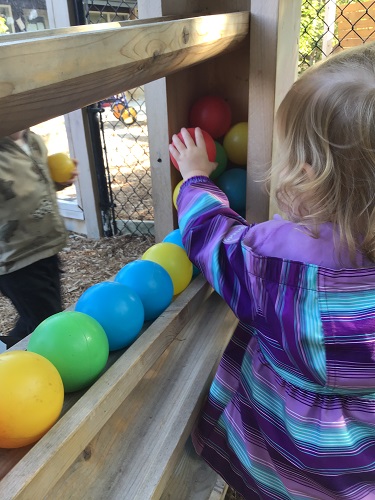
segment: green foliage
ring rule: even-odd
[[[299,62],[299,71],[302,72],[310,66],[322,59],[323,54],[322,49],[323,37],[328,28],[324,22],[326,6],[333,0],[302,0],[301,14],[300,43],[299,49],[300,53]],[[346,5],[353,3],[353,0],[336,0],[336,5],[343,11]]]
[[[301,12],[300,43],[300,71],[302,71],[316,62],[321,59],[322,53],[321,47],[322,43],[322,37],[324,33],[324,25],[323,20],[324,18],[325,0],[310,0],[303,2]]]

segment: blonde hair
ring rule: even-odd
[[[276,121],[279,140],[279,163],[275,166],[277,183],[275,193],[279,206],[292,220],[306,224],[318,235],[319,224],[331,221],[338,229],[339,241],[348,247],[353,264],[357,250],[362,252],[371,260],[375,262],[375,43],[369,43],[354,49],[346,50],[329,58],[306,71],[289,91],[278,109]]]

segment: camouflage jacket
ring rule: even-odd
[[[66,240],[66,232],[64,222],[59,212],[57,204],[55,185],[50,176],[47,163],[47,149],[42,140],[39,136],[29,131],[28,133],[29,155],[15,142],[9,138],[0,138],[0,274],[5,274],[18,270],[39,260],[56,254],[64,247]]]

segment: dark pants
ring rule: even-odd
[[[0,275],[0,292],[5,296],[10,299],[19,314],[19,318],[14,327],[9,333],[9,335],[5,335],[0,338],[8,347],[10,347],[31,333],[43,320],[52,315],[62,311],[61,287],[60,278],[59,259],[57,255],[41,260],[21,269],[5,275]]]

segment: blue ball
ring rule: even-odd
[[[246,170],[239,168],[233,168],[222,173],[215,181],[217,185],[226,195],[228,199],[230,206],[233,210],[237,212],[245,210],[246,206]]]
[[[101,324],[108,338],[109,346],[110,351],[121,349],[130,346],[139,334],[144,322],[144,310],[142,302],[140,298],[136,292],[123,284],[116,282],[103,282],[92,286],[83,293],[76,303],[75,310],[86,314],[97,320]]]
[[[180,229],[175,229],[166,236],[165,237],[162,242],[166,242],[173,243],[181,247],[185,250],[185,248],[183,244]]]
[[[123,284],[135,291],[141,299],[144,309],[145,321],[151,321],[155,319],[169,306],[172,301],[174,289],[172,280],[168,272],[160,265],[152,261],[142,260],[136,260],[124,266],[115,277],[115,281]]]
[[[185,248],[183,244],[180,229],[176,229],[169,233],[163,240],[163,242],[167,242],[175,244],[181,247],[185,250]],[[193,278],[200,274],[200,270],[194,265],[193,266]]]

